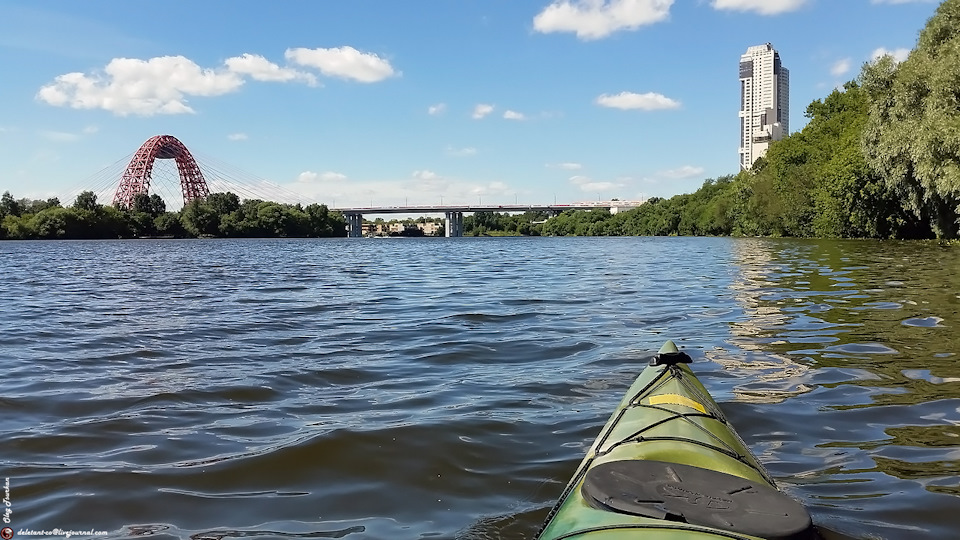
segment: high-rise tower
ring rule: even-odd
[[[741,170],[748,169],[752,166],[756,159],[764,155],[771,141],[778,140],[789,133],[789,71],[782,66],[779,54],[769,42],[763,45],[749,47],[740,59],[739,70],[741,103],[739,115],[740,123],[740,135],[739,154]]]

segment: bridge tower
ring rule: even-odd
[[[155,159],[175,159],[180,177],[184,206],[195,199],[209,196],[209,189],[198,165],[188,149],[177,139],[170,135],[158,135],[146,140],[134,155],[123,174],[113,200],[114,205],[130,208],[136,194],[148,194]]]

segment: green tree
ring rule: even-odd
[[[75,231],[75,216],[70,210],[60,207],[53,207],[44,210],[35,215],[33,219],[33,228],[39,238],[48,239],[58,239],[67,238]]]
[[[154,229],[159,235],[181,237],[186,235],[186,231],[181,221],[179,213],[165,212],[154,218]]]
[[[869,166],[902,196],[903,205],[916,216],[930,223],[938,237],[955,238],[958,234],[957,218],[960,211],[960,69],[960,0],[944,0],[921,32],[917,46],[906,60],[899,64],[888,56],[865,66],[861,74],[861,82],[869,97],[870,114],[863,136],[864,152]]]
[[[224,216],[239,209],[241,204],[238,196],[231,192],[224,192],[220,193],[211,193],[205,198],[205,202],[217,215]]]
[[[72,207],[77,210],[94,211],[98,210],[100,206],[97,202],[97,195],[91,191],[84,191],[78,194]]]
[[[0,219],[1,219],[8,215],[17,216],[21,215],[22,210],[19,204],[7,190],[0,198]]]
[[[217,235],[220,231],[220,217],[213,208],[206,204],[204,200],[200,199],[195,199],[183,207],[180,214],[180,218],[184,228],[191,236],[202,236]]]
[[[130,211],[137,213],[149,213],[151,209],[151,203],[150,196],[146,193],[137,193],[134,197],[130,209]]]
[[[290,216],[284,210],[283,206],[278,203],[272,202],[261,202],[257,209],[257,220],[259,224],[259,228],[268,236],[285,236],[287,223]]]
[[[151,194],[149,201],[149,207],[147,211],[150,214],[155,218],[160,216],[166,212],[166,205],[164,201],[160,196],[156,194]]]
[[[13,239],[28,239],[36,237],[36,233],[32,226],[32,219],[26,218],[12,214],[8,214],[3,217],[2,228],[4,229],[6,238]]]

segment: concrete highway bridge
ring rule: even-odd
[[[557,215],[568,210],[583,210],[606,209],[613,213],[634,208],[641,205],[644,201],[598,201],[568,204],[538,205],[523,205],[519,204],[507,205],[443,205],[333,208],[332,210],[341,212],[347,219],[349,237],[362,237],[363,215],[400,214],[443,214],[445,218],[446,237],[463,237],[463,213],[489,212],[504,213],[519,213],[533,211],[545,212],[549,215]]]

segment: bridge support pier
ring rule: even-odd
[[[447,211],[445,214],[445,233],[446,237],[463,237],[463,213],[455,211]]]
[[[362,228],[363,221],[362,214],[356,213],[350,213],[345,215],[348,223],[348,237],[353,238],[361,238],[363,233]]]

